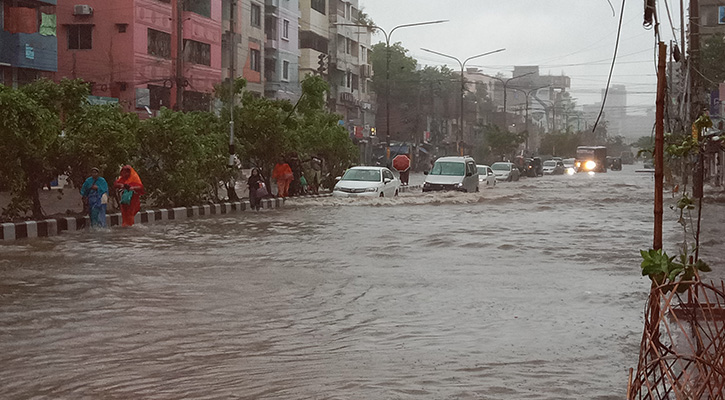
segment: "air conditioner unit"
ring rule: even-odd
[[[89,5],[85,5],[79,4],[81,5],[74,5],[73,11],[73,15],[80,16],[89,16],[93,14],[93,8]]]

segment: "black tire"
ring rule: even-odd
[[[394,194],[394,197],[398,197],[399,195],[399,190],[396,190]]]
[[[384,194],[384,192],[381,192],[379,197],[385,197]]]

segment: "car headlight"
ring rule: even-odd
[[[464,186],[463,183],[458,183],[456,186],[456,187],[461,188]]]
[[[575,166],[578,168],[579,167],[581,167],[581,162],[576,162]]]
[[[430,183],[428,182],[424,182],[423,187],[429,187],[430,185]]]
[[[366,188],[365,191],[368,192],[377,192],[378,190],[378,188],[376,187],[369,187],[371,188]]]
[[[591,160],[585,162],[585,168],[589,170],[595,169],[597,167],[597,163]]]

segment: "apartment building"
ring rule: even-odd
[[[265,49],[265,96],[269,98],[295,101],[300,97],[299,72],[299,26],[300,8],[297,0],[266,0],[265,9],[265,30],[266,34]]]
[[[330,32],[327,0],[300,0],[299,40],[300,53],[299,62],[299,76],[301,80],[306,76],[312,74],[316,74],[319,66],[319,58],[321,54],[327,56],[329,48],[329,38]]]
[[[221,81],[221,2],[209,0],[184,0],[182,10],[176,9],[181,2],[170,0],[81,0],[58,0],[58,11],[58,71],[55,78],[81,78],[92,83],[92,95],[117,101],[128,111],[138,111],[141,115],[164,107],[186,110],[204,110],[210,107],[214,85]]]
[[[328,4],[329,41],[328,48],[329,62],[328,81],[331,85],[330,108],[335,112],[342,115],[345,126],[358,138],[368,137],[375,123],[374,95],[370,90],[370,81],[372,77],[372,68],[369,62],[369,57],[371,38],[371,31],[368,27],[351,26],[359,23],[359,8],[357,0],[330,0]]]
[[[43,76],[51,76],[57,69],[57,51],[58,45],[56,15],[56,0],[27,0],[22,2],[6,0],[0,0],[0,84],[16,87],[34,80]]]

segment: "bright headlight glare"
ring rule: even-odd
[[[589,160],[590,161],[586,161],[585,166],[586,169],[591,170],[596,168],[597,166],[596,162]]]

